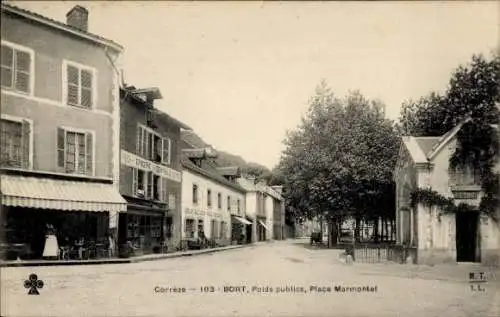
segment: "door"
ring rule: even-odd
[[[478,213],[474,212],[460,212],[456,214],[456,242],[457,258],[457,262],[476,262],[480,259],[477,255],[480,248],[478,244],[479,239],[478,230]]]

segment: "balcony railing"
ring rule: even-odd
[[[465,170],[467,171],[461,170],[457,170],[455,171],[451,171],[450,174],[450,184],[452,187],[457,186],[457,187],[462,186],[478,186],[481,184],[481,180],[480,175],[477,171]]]

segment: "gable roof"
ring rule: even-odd
[[[38,22],[55,29],[61,30],[80,38],[86,39],[91,41],[114,49],[119,52],[122,52],[124,48],[119,44],[113,41],[97,35],[55,20],[25,9],[20,8],[11,4],[7,4],[2,2],[1,7],[2,12],[8,12],[27,19]]]
[[[182,140],[193,148],[206,148],[210,147],[210,145],[204,141],[193,131],[182,131],[181,134],[181,138]]]
[[[208,178],[220,184],[233,189],[242,193],[244,193],[247,191],[237,183],[230,182],[218,173],[217,169],[209,164],[204,164],[203,167],[200,167],[191,162],[189,158],[183,156],[181,160],[183,167],[192,172],[199,174]]]
[[[462,120],[459,124],[449,131],[442,136],[434,137],[421,137],[407,136],[402,138],[404,144],[413,160],[416,164],[429,163],[441,150],[449,141],[453,139],[463,126],[463,125],[472,120],[469,116],[466,119]]]
[[[431,152],[435,145],[439,142],[440,138],[441,137],[415,137],[415,139],[417,143],[423,152],[426,156]]]

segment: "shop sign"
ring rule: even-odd
[[[153,162],[140,157],[127,151],[121,150],[121,164],[127,166],[152,172],[160,176],[171,180],[177,182],[181,182],[181,174],[180,172],[170,168]]]
[[[189,208],[185,208],[185,214],[201,216],[203,216],[207,213],[206,212],[194,209]]]

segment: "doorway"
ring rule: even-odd
[[[457,262],[479,262],[479,252],[480,248],[479,245],[478,222],[479,218],[478,213],[474,212],[464,212],[456,214],[456,242],[457,258]]]

